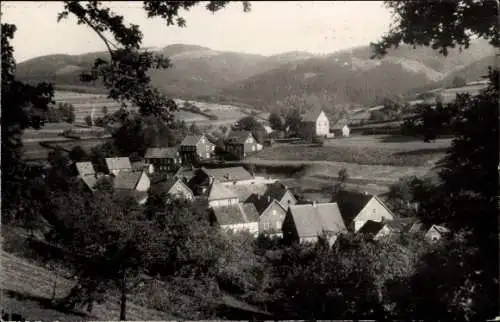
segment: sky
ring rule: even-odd
[[[187,26],[183,28],[169,26],[160,18],[148,19],[142,7],[142,2],[117,2],[106,3],[116,12],[124,15],[126,21],[139,25],[144,35],[143,46],[152,47],[162,47],[177,43],[200,45],[216,50],[272,55],[292,51],[305,51],[317,54],[324,54],[352,47],[367,45],[372,41],[378,40],[388,30],[391,20],[390,13],[379,1],[285,1],[281,2],[265,1],[252,2],[252,11],[244,13],[241,3],[232,3],[226,8],[213,14],[201,5],[180,14],[187,20]],[[2,5],[2,23],[13,23],[18,27],[13,42],[16,61],[21,62],[28,59],[49,54],[77,54],[105,50],[104,44],[89,27],[76,24],[76,20],[72,17],[57,23],[57,15],[63,8],[62,2],[30,2],[4,1]]]

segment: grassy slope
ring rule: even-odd
[[[79,320],[83,318],[76,314],[64,313],[58,312],[48,306],[52,293],[54,282],[56,282],[56,298],[60,298],[66,295],[74,284],[74,282],[56,275],[52,272],[46,269],[31,263],[21,258],[1,250],[2,270],[0,285],[4,293],[2,297],[2,307],[10,307],[18,313],[22,314],[28,320],[38,319],[49,320],[57,319],[64,320]],[[174,318],[165,313],[145,308],[129,302],[127,313],[129,320],[170,320]],[[118,320],[119,314],[119,304],[117,300],[110,298],[103,305],[95,304],[92,314],[94,319],[107,320]]]

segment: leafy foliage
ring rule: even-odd
[[[494,1],[469,1],[463,0],[450,2],[421,1],[417,2],[403,2],[385,1],[385,6],[391,10],[396,19],[395,23],[384,37],[379,42],[370,44],[375,52],[373,57],[380,57],[386,54],[388,48],[398,46],[402,43],[414,46],[420,45],[429,46],[446,56],[449,49],[458,46],[465,49],[469,47],[472,36],[476,36],[487,39],[494,46],[498,47],[500,44],[498,36],[498,3]]]

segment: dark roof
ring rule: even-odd
[[[288,190],[286,186],[280,182],[279,183],[278,181],[267,185],[267,189],[264,195],[265,197],[269,196],[270,200],[275,199],[279,201],[283,198],[285,194]]]
[[[269,208],[271,204],[275,203],[286,212],[286,209],[284,208],[283,207],[279,201],[275,199],[271,199],[269,202],[267,198],[259,198],[258,200],[254,201],[253,205],[254,204],[256,208],[256,209],[261,216],[265,210],[266,211]]]
[[[202,168],[200,169],[208,175],[212,177],[216,180],[222,183],[227,182],[249,180],[253,178],[251,174],[243,167],[237,167],[213,168],[213,169]]]
[[[300,238],[311,237],[317,237],[321,235],[325,232],[334,233],[338,233],[344,231],[346,228],[338,207],[336,203],[320,203],[314,204],[293,205],[289,207],[289,213],[292,217],[298,234]]]
[[[255,214],[253,214],[249,206],[245,206],[245,210],[240,204],[218,207],[211,208],[216,218],[219,225],[230,225],[248,223],[254,222],[258,222],[258,214],[255,218]],[[244,210],[248,211],[247,214]]]
[[[178,169],[174,176],[179,178],[183,178],[183,177],[189,180],[195,176],[196,169],[184,167],[182,167]]]
[[[142,161],[139,161],[131,163],[132,170],[135,171],[141,171],[146,169],[150,166],[148,164]]]
[[[373,238],[385,225],[385,223],[369,220],[359,229],[358,233],[365,235],[371,238]]]
[[[136,172],[119,172],[115,178],[114,179],[114,188],[117,189],[131,190],[135,189],[143,173],[138,171]]]
[[[332,130],[342,130],[344,126],[348,126],[347,121],[348,120],[341,120],[339,121],[332,126],[331,127]]]
[[[302,119],[305,122],[315,122],[323,111],[324,110],[318,109],[313,109],[308,111],[304,114],[304,115]]]
[[[228,136],[226,142],[227,143],[240,144],[244,144],[247,139],[251,134],[252,136],[251,132],[247,131],[231,131]]]
[[[366,205],[374,196],[369,194],[362,193],[357,191],[341,190],[336,196],[334,201],[337,202],[343,218],[346,224],[349,225],[353,220]]]
[[[144,191],[140,191],[125,189],[118,189],[114,191],[114,195],[120,197],[124,198],[125,197],[131,197],[137,202],[139,202],[145,198],[149,197],[148,196],[148,193]]]
[[[189,135],[184,138],[185,139],[181,142],[180,146],[196,146],[197,143],[203,138],[205,139],[207,144],[211,145],[215,145],[204,135]]]
[[[153,159],[172,158],[176,158],[178,154],[178,149],[175,147],[154,147],[152,148],[148,148],[145,154],[144,158],[149,159]]]
[[[410,218],[396,218],[392,220],[386,222],[386,223],[391,230],[398,232],[406,232],[410,230],[414,224],[418,223],[418,219],[416,218],[412,218],[408,217]]]

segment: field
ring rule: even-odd
[[[343,162],[364,165],[377,165],[421,167],[432,166],[437,161],[443,157],[446,150],[451,141],[446,139],[439,140],[433,143],[426,143],[418,141],[411,141],[403,142],[396,138],[392,139],[387,136],[352,136],[354,137],[331,140],[324,146],[316,147],[301,145],[284,145],[267,148],[252,157],[254,159],[279,161],[283,160],[294,161],[324,161]]]
[[[99,94],[91,94],[60,91],[55,91],[55,102],[64,102],[72,104],[75,108],[75,123],[85,123],[85,118],[91,114],[93,108],[95,117],[102,117],[102,109],[105,105],[108,109],[108,113],[112,113],[120,108],[120,104],[110,99],[105,95]],[[247,115],[240,107],[210,103],[189,101],[197,106],[203,112],[217,117],[217,120],[210,120],[207,116],[183,110],[177,110],[174,114],[179,120],[183,120],[188,123],[197,123],[217,125],[225,125],[230,124]],[[183,106],[183,101],[175,99],[180,108]]]

